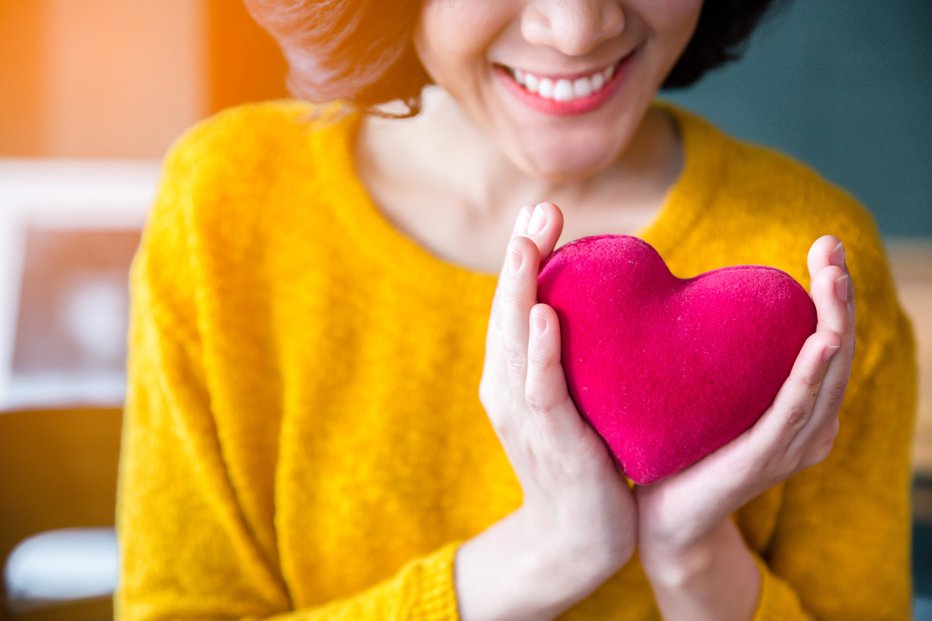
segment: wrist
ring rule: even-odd
[[[761,578],[756,562],[734,523],[726,519],[706,536],[693,541],[688,545],[645,545],[640,550],[640,557],[663,618],[686,618],[706,621],[743,620],[752,618],[760,590]]]
[[[533,513],[522,507],[516,514],[516,522],[526,543],[526,562],[522,569],[527,580],[538,590],[545,608],[558,614],[592,592],[627,562],[633,554],[633,541],[623,553],[613,548],[619,547],[605,540],[597,540],[587,536],[588,529],[584,529],[582,524],[549,519],[544,524],[533,518],[540,513]],[[547,518],[554,518],[553,513],[548,513]]]
[[[482,619],[535,620],[552,619],[593,591],[618,568],[604,561],[605,554],[587,554],[584,547],[561,531],[535,521],[527,510],[519,509],[462,545],[456,556],[455,581],[461,618],[465,621]]]
[[[697,538],[659,541],[643,540],[639,542],[639,558],[646,573],[652,584],[674,587],[682,586],[708,571],[715,563],[716,557],[723,548],[723,544],[732,538],[728,531],[735,526],[728,520],[724,520],[712,530]]]
[[[549,556],[544,548],[537,545],[524,523],[520,512],[514,512],[463,544],[456,555],[455,578],[459,612],[463,621],[494,620],[523,620],[550,619],[562,612],[560,597],[549,588],[550,577],[546,572]]]

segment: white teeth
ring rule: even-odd
[[[576,98],[580,98],[589,96],[592,93],[593,85],[589,78],[577,78],[573,83],[573,93]]]
[[[605,80],[601,73],[597,73],[592,76],[591,80],[592,86],[592,90],[595,91],[601,90],[604,85]]]
[[[599,72],[573,80],[544,78],[524,70],[516,69],[511,70],[514,80],[528,91],[539,95],[544,98],[564,102],[587,97],[601,90],[614,74],[615,66],[611,66]]]
[[[574,98],[574,91],[573,86],[567,79],[561,79],[556,82],[553,95],[554,100],[562,102],[569,101]]]
[[[536,75],[530,74],[525,74],[525,88],[529,91],[533,93],[539,93],[539,80]]]

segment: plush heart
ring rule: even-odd
[[[659,254],[644,241],[630,236],[603,235],[583,238],[560,247],[544,263],[539,274],[538,300],[556,309],[562,334],[562,361],[570,395],[581,412],[607,444],[625,474],[638,484],[651,483],[681,470],[742,434],[767,410],[788,375],[806,338],[816,330],[816,311],[804,288],[786,273],[770,267],[751,266],[726,267],[688,279],[674,277]]]

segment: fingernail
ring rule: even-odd
[[[508,251],[508,265],[510,273],[514,274],[518,272],[523,262],[523,257],[521,253],[514,248],[510,247]]]
[[[533,215],[528,226],[528,233],[531,235],[536,235],[542,231],[546,223],[546,216],[542,208],[538,205],[534,209]]]
[[[845,275],[835,280],[834,284],[836,296],[843,302],[847,303],[849,294],[849,277]]]
[[[531,312],[531,319],[532,331],[535,338],[540,338],[544,334],[546,327],[546,322],[545,318],[541,316],[534,312]]]
[[[526,207],[522,207],[516,220],[511,237],[523,234],[527,226],[530,217],[530,213]]]
[[[822,355],[822,360],[825,362],[829,361],[839,350],[840,348],[839,344],[834,346],[830,346],[825,349]]]
[[[840,267],[844,267],[845,263],[845,251],[842,243],[840,241],[831,252],[830,255],[830,260],[831,264]]]

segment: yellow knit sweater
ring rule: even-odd
[[[497,278],[442,261],[397,230],[379,213],[354,173],[351,144],[359,119],[354,115],[328,127],[304,121],[308,104],[280,100],[230,109],[194,127],[172,147],[134,269],[129,387],[119,488],[118,527],[122,564],[116,607],[119,619],[450,620],[458,618],[453,575],[456,546],[520,506],[521,490],[478,399],[487,319]],[[909,449],[915,409],[916,377],[912,331],[898,304],[882,246],[871,218],[851,197],[787,157],[730,139],[701,119],[671,106],[685,141],[685,167],[655,222],[641,232],[680,277],[743,262],[773,265],[807,285],[806,256],[810,242],[829,232],[843,239],[857,294],[857,354],[834,451],[826,461],[762,495],[734,516],[764,575],[756,620],[837,619],[906,619],[909,615]],[[639,620],[659,618],[648,583],[636,559],[561,618]]]

